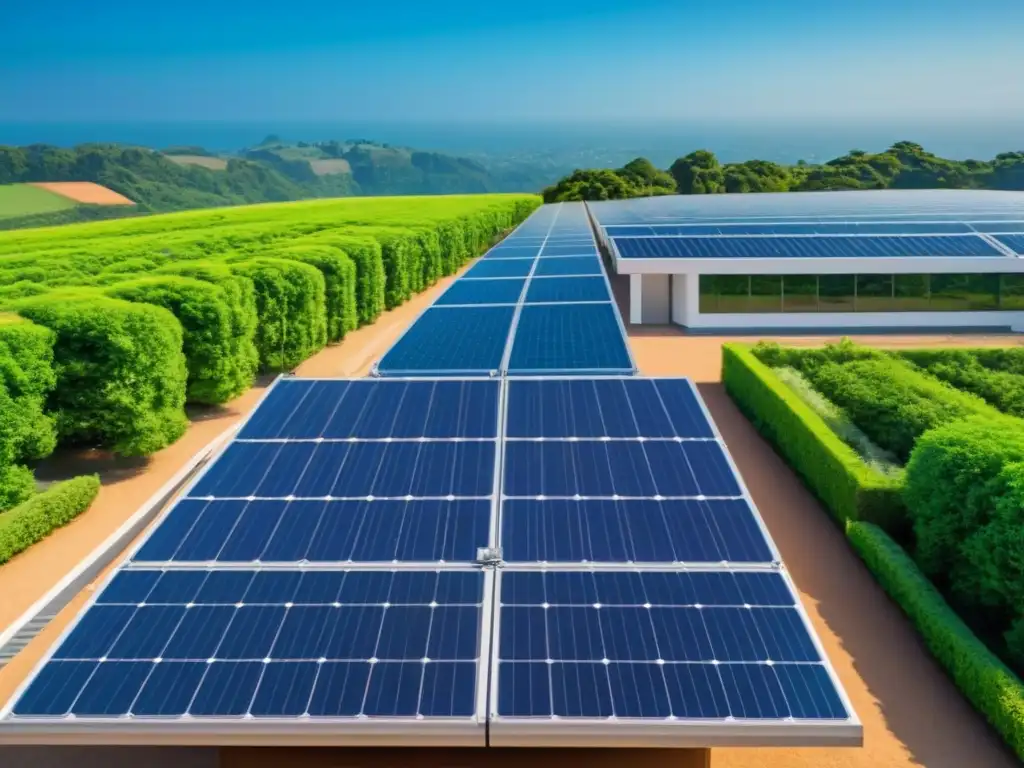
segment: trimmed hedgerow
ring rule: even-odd
[[[961,692],[1001,735],[1018,757],[1024,760],[1024,684],[986,648],[950,607],[911,559],[884,531],[870,524],[850,521],[847,525],[847,538],[883,588],[914,624],[931,653],[945,669]]]
[[[978,416],[944,425],[924,433],[918,440],[905,471],[904,496],[915,534],[915,559],[926,574],[935,579],[947,580],[961,561],[959,554],[963,541],[992,518],[1000,494],[1004,488],[1000,475],[1007,464],[1024,460],[1024,421],[998,414],[994,416]],[[953,575],[951,586],[956,589],[957,575]]]
[[[41,295],[49,292],[51,288],[32,281],[22,280],[17,282],[0,286],[0,300],[10,300],[27,297]]]
[[[1008,347],[978,348],[970,350],[972,354],[980,364],[993,371],[1000,371],[1024,376],[1024,346]]]
[[[315,267],[321,271],[325,280],[325,302],[327,321],[327,342],[339,342],[348,331],[354,330],[358,323],[355,293],[356,283],[356,268],[352,260],[340,249],[327,245],[294,245],[283,249],[268,251],[267,256],[299,261]]]
[[[48,329],[12,315],[0,315],[0,511],[26,500],[35,490],[32,472],[21,464],[26,461],[41,458],[52,452],[56,443],[56,433],[53,421],[44,411],[46,399],[56,383],[53,362],[54,333]]]
[[[61,291],[11,303],[10,307],[26,318],[55,332],[54,359],[56,386],[49,398],[49,410],[55,414],[57,433],[62,442],[104,446],[124,455],[148,455],[170,444],[183,434],[187,425],[184,409],[187,371],[182,346],[182,326],[167,309],[146,304],[136,304],[102,296],[88,289],[73,291]]]
[[[285,371],[293,368],[326,345],[325,281],[322,273],[314,267],[300,262],[282,259],[260,258],[231,264],[233,271],[252,280],[255,288],[259,322],[255,339],[260,358],[260,367],[266,371]]]
[[[977,395],[994,407],[1005,413],[1016,416],[1024,416],[1024,375],[1004,370],[987,367],[980,362],[979,355],[984,350],[950,349],[920,349],[899,351],[898,355],[924,370],[929,374],[961,390]],[[1003,362],[1013,362],[1012,358],[1006,357]]]
[[[724,344],[723,349],[723,382],[728,393],[761,434],[772,444],[839,522],[850,519],[876,522],[890,530],[900,530],[905,524],[905,512],[901,499],[899,481],[871,469],[851,447],[842,441],[817,414],[782,382],[769,367],[760,361],[749,347],[739,344]]]
[[[856,360],[844,363],[827,362],[804,371],[818,391],[846,412],[850,419],[879,446],[894,453],[902,462],[908,460],[916,439],[928,429],[973,415],[999,415],[997,411],[975,395],[960,391],[916,369],[911,365],[894,358]]]
[[[251,386],[259,366],[259,354],[254,343],[258,320],[255,288],[252,280],[242,275],[236,274],[225,263],[199,260],[178,263],[161,268],[157,273],[180,275],[213,284],[223,291],[228,305],[231,321],[231,349],[230,360],[236,367],[232,373],[232,379],[246,382],[245,387]]]
[[[224,403],[244,392],[252,382],[241,374],[240,364],[233,357],[232,319],[227,297],[222,289],[210,283],[186,277],[168,275],[147,277],[114,285],[104,291],[110,296],[128,301],[155,305],[169,310],[181,323],[183,330],[183,350],[188,366],[187,401],[196,404],[215,405]]]
[[[370,236],[350,235],[330,231],[326,233],[297,241],[301,245],[309,244],[332,246],[338,248],[352,260],[356,269],[356,283],[355,288],[358,324],[362,326],[374,322],[385,309],[385,284],[386,280],[380,243]]]
[[[86,475],[56,484],[6,512],[0,514],[0,564],[5,563],[16,555],[47,536],[56,529],[65,525],[89,508],[100,488],[99,478],[95,475]]]

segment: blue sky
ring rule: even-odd
[[[15,0],[5,8],[0,53],[0,121],[270,120],[321,121],[729,121],[960,119],[996,120],[1024,118],[1024,1],[1012,0],[519,0],[507,3],[478,0],[342,0],[263,3],[259,0]]]

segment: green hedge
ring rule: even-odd
[[[1007,347],[977,348],[969,350],[980,364],[994,371],[1000,371],[1024,376],[1024,347],[1020,346]]]
[[[958,390],[916,369],[911,365],[894,358],[856,360],[844,363],[828,362],[807,371],[808,378],[819,392],[845,411],[848,417],[880,447],[892,452],[902,461],[907,461],[918,437],[928,429],[973,415],[999,414],[979,397]]]
[[[949,606],[940,594],[899,546],[879,528],[866,523],[850,522],[847,526],[847,537],[883,588],[901,608],[915,626],[932,654],[945,669],[962,693],[1001,735],[1019,758],[1024,759],[1024,684],[985,647]]]
[[[924,370],[929,374],[963,391],[975,394],[1000,411],[1015,416],[1024,416],[1024,375],[981,364],[980,355],[986,350],[952,349],[921,349],[900,351],[898,355]],[[1011,356],[1001,355],[984,355],[987,359],[1009,364],[1015,361]],[[994,350],[1000,353],[1004,350]]]
[[[48,329],[12,315],[0,315],[0,511],[15,506],[31,496],[35,489],[32,473],[21,462],[42,458],[51,453],[57,443],[54,422],[44,411],[46,400],[56,383],[53,361],[54,333]]]
[[[142,278],[113,286],[104,291],[110,296],[132,302],[149,304],[167,309],[178,319],[183,329],[183,349],[188,367],[187,402],[209,405],[222,404],[241,394],[251,385],[251,381],[239,376],[239,364],[233,357],[232,319],[227,297],[223,290],[213,284],[185,277],[168,275]]]
[[[86,475],[56,484],[19,505],[0,515],[0,564],[6,563],[13,557],[47,536],[56,529],[65,525],[90,507],[100,488],[99,478],[95,475]]]
[[[26,318],[55,332],[54,359],[56,386],[47,405],[55,415],[58,435],[62,442],[108,447],[122,455],[148,455],[170,444],[183,434],[188,424],[184,412],[187,369],[182,349],[183,337],[181,325],[169,311],[160,307],[117,300],[87,290],[61,291],[12,303],[10,307]]]
[[[927,575],[936,579],[952,579],[951,586],[958,591],[958,570],[962,562],[960,548],[965,539],[991,519],[998,499],[1005,487],[999,477],[1007,464],[1024,460],[1024,421],[997,414],[993,417],[974,417],[929,431],[919,438],[906,468],[904,495],[916,538],[915,559]]]
[[[325,301],[326,292],[323,274],[316,268],[307,264],[281,259],[260,258],[231,264],[235,272],[252,280],[255,288],[259,321],[255,338],[261,368],[266,371],[289,371],[326,345],[327,323]]]
[[[755,427],[776,449],[838,521],[865,520],[877,523],[889,530],[898,531],[905,525],[905,512],[900,495],[900,483],[869,468],[851,447],[838,438],[819,416],[778,379],[769,367],[757,359],[750,347],[739,344],[724,344],[723,349],[723,380],[726,390]]]
[[[356,293],[357,319],[360,326],[369,324],[375,321],[385,309],[385,284],[386,280],[380,243],[368,236],[350,235],[329,232],[325,234],[299,240],[299,244],[320,244],[336,247],[350,257],[356,267]]]
[[[221,262],[195,260],[163,267],[158,273],[180,275],[213,284],[223,291],[229,309],[231,324],[231,343],[229,360],[235,366],[231,374],[232,381],[244,382],[244,388],[251,386],[259,367],[259,354],[256,348],[255,339],[258,321],[255,286],[250,278],[233,273],[229,266]]]
[[[327,342],[339,342],[348,331],[354,330],[358,324],[358,319],[355,294],[356,288],[356,267],[352,260],[340,249],[327,245],[316,246],[308,245],[301,245],[270,251],[266,256],[299,261],[315,267],[324,275],[327,325]]]

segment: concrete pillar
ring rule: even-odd
[[[643,310],[642,293],[643,293],[642,274],[630,274],[630,290],[629,313],[629,320],[630,324],[638,325],[642,324]]]

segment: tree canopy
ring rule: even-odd
[[[710,150],[697,150],[677,159],[665,173],[644,158],[636,158],[621,169],[578,170],[543,191],[545,202],[616,199],[666,194],[701,194],[864,189],[912,189],[935,188],[1024,190],[1024,151],[1003,152],[990,161],[945,159],[929,152],[915,142],[899,141],[883,152],[871,153],[857,149],[821,164],[812,164],[802,161],[792,166],[759,160],[722,164]]]

